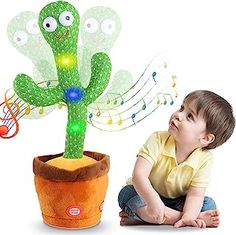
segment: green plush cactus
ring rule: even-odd
[[[46,5],[41,11],[39,17],[39,27],[44,37],[52,49],[57,69],[58,84],[56,87],[48,88],[39,87],[30,77],[24,74],[18,74],[14,82],[14,89],[17,95],[27,103],[31,105],[42,107],[53,105],[60,102],[66,103],[68,108],[68,116],[66,142],[65,147],[64,158],[82,158],[87,119],[87,108],[89,104],[93,102],[103,93],[109,82],[111,70],[111,63],[108,56],[104,53],[98,53],[94,54],[91,60],[91,77],[89,85],[85,88],[82,87],[79,76],[77,56],[77,48],[79,25],[79,14],[73,6],[67,2],[59,1]]]

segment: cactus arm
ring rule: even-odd
[[[94,54],[91,60],[91,77],[90,82],[88,86],[85,90],[86,96],[84,102],[85,105],[87,106],[91,103],[95,101],[103,92],[106,88],[109,82],[111,71],[111,63],[109,57],[104,53],[98,53]]]
[[[44,88],[40,87],[28,76],[24,74],[19,74],[14,81],[14,89],[17,95],[28,104],[33,105],[38,107],[42,107],[52,105],[57,103],[63,100],[64,94],[60,87],[58,86],[51,88]]]

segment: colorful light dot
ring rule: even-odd
[[[71,103],[78,102],[79,102],[84,99],[84,91],[80,88],[75,87],[71,87],[66,90],[65,91],[65,97],[66,101]]]
[[[75,55],[66,53],[67,54],[59,54],[55,57],[56,65],[60,67],[60,68],[67,69],[73,68],[77,63],[77,59]]]
[[[67,133],[71,135],[79,135],[83,133],[84,133],[86,127],[85,123],[81,122],[83,121],[77,120],[73,120],[75,121],[69,121],[67,127]]]

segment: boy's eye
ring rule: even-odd
[[[190,119],[193,120],[194,119],[192,114],[190,113],[186,116]]]
[[[181,113],[184,109],[184,106],[182,104],[179,110]]]

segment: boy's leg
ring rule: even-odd
[[[182,215],[182,212],[178,211],[168,207],[166,207],[166,211],[170,218],[166,218],[163,224],[168,225],[174,225],[177,221],[181,219]],[[146,206],[140,208],[138,208],[136,213],[142,220],[146,221],[150,224],[151,222],[151,224],[155,223],[156,225],[156,222],[150,218],[146,210]]]
[[[200,219],[204,220],[208,228],[209,227],[217,227],[219,224],[219,212],[216,208],[216,204],[214,200],[212,198],[205,196],[204,199],[202,208],[200,213],[198,217],[198,219]],[[183,209],[185,202],[186,197],[184,196],[174,199],[168,199],[161,197],[162,200],[164,204],[168,207],[169,207],[170,211],[173,215],[177,215],[176,211],[180,212],[184,210]],[[168,223],[169,221],[167,220],[166,222]]]
[[[148,218],[148,214],[146,212],[146,205],[144,201],[140,197],[132,185],[128,185],[124,187],[123,187],[120,192],[118,198],[119,205],[122,210],[122,212],[120,212],[121,221],[121,225],[142,224],[151,224],[154,222]],[[168,213],[169,215],[170,213],[171,218],[166,220],[166,224],[173,224],[181,218],[182,214],[181,212],[173,210],[174,209],[168,208],[167,207]]]
[[[197,219],[201,219],[205,221],[207,227],[218,227],[219,225],[219,212],[216,208],[216,204],[215,204],[214,200],[209,197],[205,197],[201,211]],[[171,218],[165,220],[163,224],[170,225],[174,225],[177,221],[181,219],[182,215],[182,211],[184,206],[185,201],[185,197],[181,197],[174,199],[169,199],[162,197],[161,198],[166,207],[167,212],[168,214]],[[137,209],[137,214],[144,220],[148,217],[147,212],[145,215],[145,207],[144,207]]]
[[[142,219],[138,217],[136,212],[139,207],[144,207],[145,205],[144,201],[140,197],[137,193],[133,186],[134,185],[125,185],[127,186],[123,187],[119,193],[118,198],[118,202],[120,207],[124,213],[120,213],[121,218],[125,214],[130,218],[142,221]]]
[[[120,212],[121,221],[121,225],[142,224],[152,224],[152,221],[148,217],[146,210],[146,206],[143,200],[139,196],[132,185],[128,185],[130,186],[126,186],[121,190],[118,198],[119,204],[122,210],[126,212]],[[166,207],[167,211],[171,218],[166,220],[163,224],[174,225],[182,216],[182,212],[185,201],[185,197],[181,197],[176,199],[169,199],[162,197],[161,198]],[[203,219],[208,227],[217,227],[219,224],[219,213],[216,209],[215,202],[210,198],[205,196],[203,206],[201,211],[208,210],[205,212],[201,212],[198,218]],[[122,222],[123,219],[123,224]]]
[[[205,196],[204,199],[203,205],[201,211],[201,212],[211,210],[215,210],[217,208],[216,205],[215,201],[211,198],[207,196]]]

